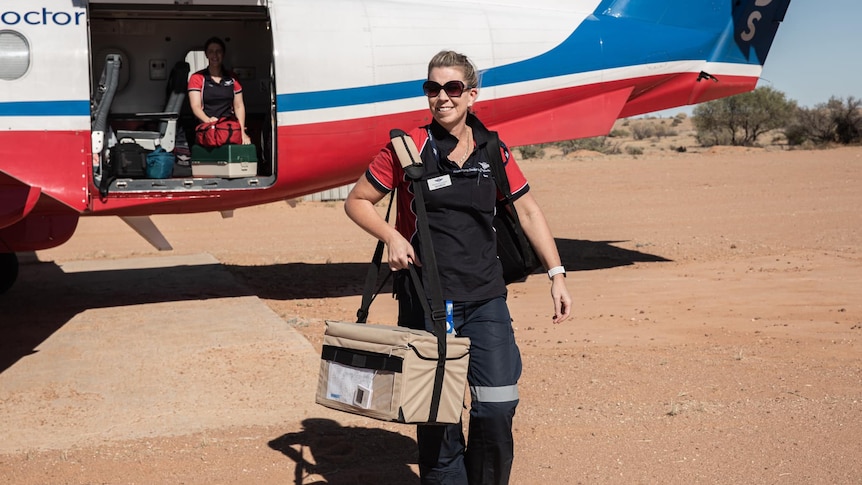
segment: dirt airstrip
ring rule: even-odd
[[[509,299],[525,366],[515,424],[516,450],[513,484],[859,484],[862,474],[862,147],[798,152],[779,148],[672,150],[673,141],[653,142],[642,155],[566,155],[549,149],[543,158],[521,162],[556,236],[575,301],[572,319],[561,325],[552,325],[548,278],[539,274],[510,287]],[[344,217],[342,203],[297,201],[237,210],[229,220],[214,214],[157,216],[153,219],[174,247],[173,255],[214,258],[201,278],[185,280],[186,271],[130,269],[108,283],[122,308],[78,287],[108,277],[92,270],[81,276],[57,269],[79,262],[164,258],[116,218],[83,218],[72,240],[21,266],[21,281],[0,301],[0,339],[7,342],[0,380],[19,374],[58,350],[58,339],[85,326],[127,321],[123,332],[102,334],[118,352],[89,356],[86,350],[65,357],[110,375],[113,369],[124,370],[111,389],[135,398],[112,403],[104,416],[86,414],[108,398],[82,384],[63,384],[63,371],[18,377],[34,385],[49,382],[38,395],[0,388],[0,416],[10,428],[1,429],[0,482],[13,484],[418,483],[413,429],[325,410],[310,399],[325,319],[352,321],[374,242]],[[202,326],[171,340],[184,312],[214,311],[235,320],[247,317],[231,313],[231,301],[260,298],[262,312],[236,328]],[[168,303],[135,300],[134,279],[152,285],[165,280]],[[383,294],[373,305],[371,321],[391,321],[395,305]],[[137,329],[135,312],[162,311],[162,325]],[[120,423],[101,433],[64,426],[107,419]],[[118,312],[127,307],[124,317],[98,318],[92,311]],[[153,385],[143,375],[173,369]],[[180,381],[167,397],[144,401]],[[44,422],[50,413],[56,427],[54,435]],[[197,344],[193,360],[184,348]],[[158,416],[144,411],[164,405]],[[93,350],[107,343],[94,339]]]

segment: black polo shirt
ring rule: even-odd
[[[200,91],[202,99],[202,107],[204,112],[207,116],[220,118],[223,117],[230,117],[234,115],[233,104],[235,95],[242,92],[242,88],[239,82],[232,76],[228,74],[224,75],[219,82],[215,82],[209,73],[208,69],[204,69],[193,74],[189,79],[188,88],[189,91]]]
[[[426,168],[425,176],[420,184],[425,199],[432,242],[435,251],[444,299],[456,301],[480,301],[504,295],[506,290],[496,250],[496,238],[493,226],[493,218],[497,200],[502,198],[497,189],[485,151],[488,136],[487,130],[472,114],[468,119],[476,146],[461,168],[446,157],[459,141],[436,122],[410,134],[420,146],[420,153]],[[411,181],[406,178],[389,146],[372,162],[366,176],[381,192],[386,193],[397,186],[399,190],[396,227],[413,245],[422,262],[421,246],[416,219],[415,200]],[[507,173],[516,199],[530,189],[520,170],[506,149],[502,146]],[[388,177],[399,175],[397,182]]]

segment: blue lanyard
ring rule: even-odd
[[[446,300],[445,303],[446,319],[447,327],[446,331],[448,335],[454,333],[454,327],[453,306],[453,302],[450,300]]]

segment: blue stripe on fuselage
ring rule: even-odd
[[[346,106],[390,101],[414,97],[422,93],[424,79],[370,86],[322,91],[277,95],[279,112],[296,111],[315,109],[332,108]]]
[[[663,2],[645,2],[605,0],[564,42],[549,51],[535,57],[507,65],[490,68],[482,73],[482,87],[489,87],[623,67],[665,62],[692,60],[758,65],[765,55],[754,51],[756,46],[741,45],[735,38],[732,5],[728,0],[670,0]],[[420,96],[424,78],[387,84],[301,93],[281,94],[277,96],[278,112],[290,112],[360,105],[397,100]],[[89,101],[31,101],[0,103],[0,116],[88,116],[90,111]],[[771,0],[772,7],[785,9],[790,0]],[[756,43],[771,42],[772,37],[756,39]]]
[[[66,101],[37,101],[15,102],[0,102],[0,116],[90,116],[90,105],[89,101],[83,100],[68,100]]]

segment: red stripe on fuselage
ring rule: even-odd
[[[88,208],[87,184],[91,176],[90,133],[82,131],[6,131],[0,132],[0,171],[28,186],[37,187],[44,194],[60,202],[76,212],[83,212]],[[46,124],[51,120],[46,119]]]
[[[374,155],[388,140],[389,130],[393,128],[410,129],[430,122],[431,116],[423,101],[417,101],[417,111],[368,118],[278,127],[276,144],[278,155],[277,180],[272,186],[244,189],[132,192],[112,192],[106,200],[100,200],[92,181],[89,147],[89,132],[0,132],[0,169],[26,184],[41,188],[44,193],[80,212],[86,211],[90,193],[89,213],[101,215],[142,215],[172,213],[188,213],[225,210],[292,198],[353,182],[361,175]],[[628,99],[621,108],[616,101],[607,104],[609,110],[620,109],[618,113],[597,112],[593,108],[581,113],[564,112],[567,117],[579,117],[578,123],[551,117],[541,122],[571,123],[569,127],[554,126],[555,139],[569,139],[597,135],[596,126],[607,127],[609,119],[631,116],[704,101],[751,90],[756,85],[757,77],[718,76],[719,82],[704,80],[697,82],[697,73],[681,73],[608,82],[487,101],[476,103],[477,114],[489,128],[506,127],[500,138],[512,145],[523,145],[548,141],[535,126],[524,127],[512,121],[528,115],[545,112],[552,113],[559,108],[591,99],[600,100],[609,93],[631,91]]]
[[[706,101],[753,90],[758,78],[745,76],[719,76],[719,82],[708,80],[697,81],[698,74],[688,72],[608,82],[487,101],[478,101],[475,106],[476,113],[489,128],[506,127],[500,138],[514,147],[556,140],[572,139],[606,134],[613,120]],[[371,159],[388,140],[389,130],[393,128],[409,129],[429,123],[432,116],[426,107],[413,112],[369,118],[279,127],[279,182],[287,184],[294,196],[306,194],[352,182],[364,171]],[[543,129],[517,122],[532,114],[544,122],[568,125]],[[573,113],[564,108],[581,103],[584,107],[583,112]],[[612,97],[631,90],[624,104]],[[597,104],[607,110],[620,110],[616,113],[594,109]],[[556,113],[563,113],[570,118],[553,118]],[[547,138],[549,132],[554,132],[555,138]],[[552,114],[541,119],[541,113]],[[593,99],[599,103],[584,102]]]

